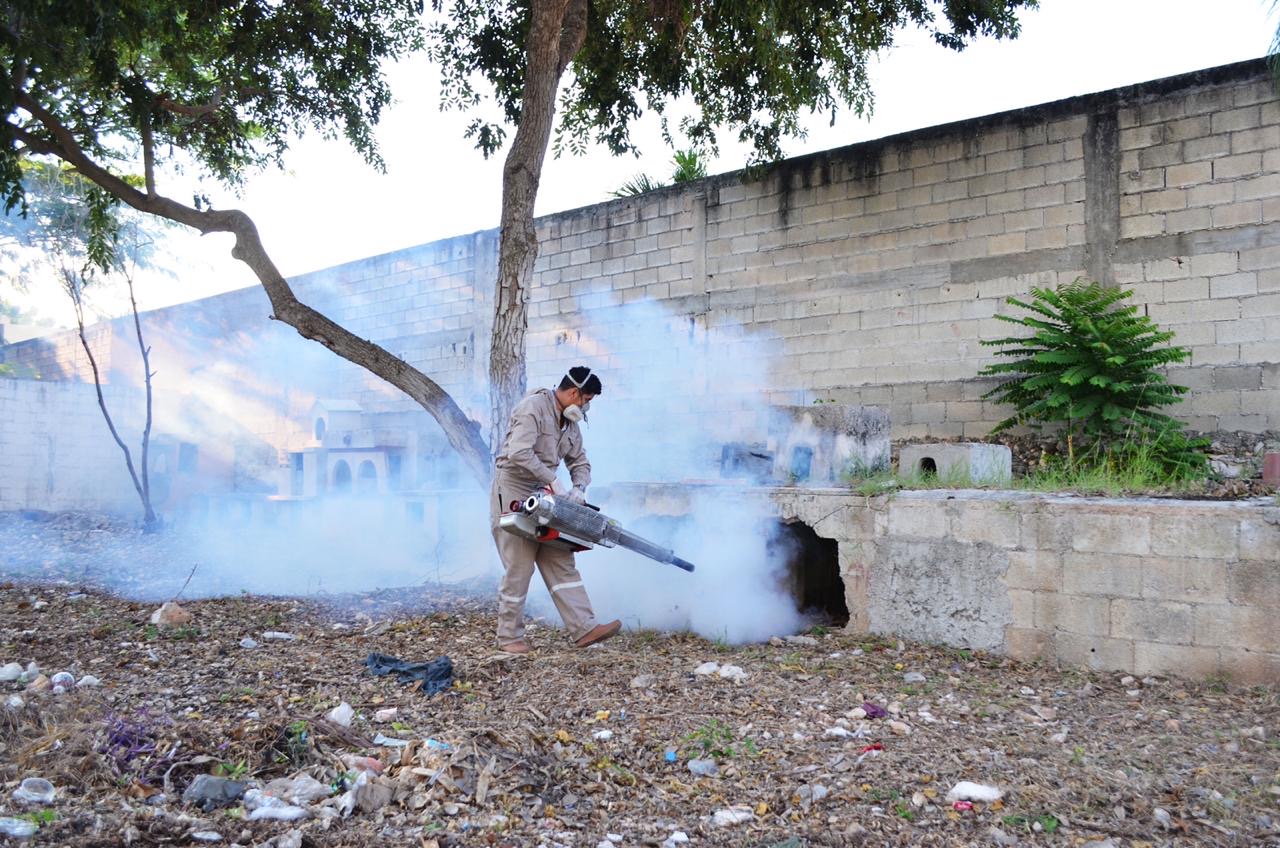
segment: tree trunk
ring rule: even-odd
[[[530,30],[526,44],[526,65],[519,126],[504,164],[499,256],[490,357],[491,410],[490,443],[497,450],[504,435],[512,408],[526,392],[525,343],[529,291],[538,248],[533,216],[539,182],[554,119],[555,99],[563,72],[582,45],[586,31],[586,0],[533,0]]]
[[[481,486],[487,488],[492,472],[492,457],[476,422],[468,418],[443,388],[421,372],[379,346],[357,336],[299,300],[267,254],[252,220],[240,210],[199,210],[153,192],[141,192],[91,159],[81,148],[73,135],[27,91],[14,91],[15,103],[33,115],[50,133],[54,141],[45,141],[15,126],[10,130],[35,152],[52,154],[78,169],[81,174],[134,209],[196,228],[202,233],[227,232],[236,236],[232,256],[248,264],[265,290],[274,311],[273,318],[292,326],[304,337],[318,342],[341,356],[395,386],[426,409],[440,425],[446,437]]]

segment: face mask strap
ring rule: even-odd
[[[584,376],[581,381],[574,379],[572,371],[566,372],[566,377],[575,387],[581,391],[586,383],[590,378],[592,374],[592,370],[588,367]]]

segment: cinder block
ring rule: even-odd
[[[1142,557],[1100,554],[1066,553],[1063,558],[1062,589],[1069,594],[1137,598],[1142,597]]]
[[[1020,515],[1011,502],[984,502],[960,504],[953,525],[954,538],[963,542],[991,544],[996,547],[1011,549],[1020,545]]]
[[[1238,520],[1233,518],[1220,518],[1201,516],[1170,515],[1154,517],[1152,521],[1151,544],[1152,552],[1158,555],[1216,559],[1235,558],[1238,551]]]
[[[1110,636],[1110,600],[1105,598],[1042,592],[1035,594],[1035,626],[1046,631],[1063,631],[1088,636]]]
[[[1117,599],[1111,605],[1111,635],[1115,637],[1168,644],[1189,645],[1195,634],[1194,617],[1195,606],[1188,604],[1160,601]]]
[[[1168,674],[1201,679],[1218,674],[1221,667],[1217,649],[1181,645],[1171,645],[1149,642],[1133,642],[1134,662],[1129,668],[1136,675],[1164,675]]]
[[[1130,641],[1105,637],[1093,637],[1063,632],[1053,634],[1053,643],[1056,656],[1060,662],[1086,666],[1095,670],[1114,670],[1131,671],[1134,666],[1134,643]]]
[[[1062,566],[1061,557],[1056,553],[1040,550],[1021,551],[1013,550],[1008,553],[1009,565],[1004,578],[1006,585],[1013,589],[1022,589],[1039,592],[1058,593],[1062,588]]]
[[[1142,560],[1142,592],[1144,599],[1203,604],[1221,604],[1227,601],[1227,582],[1228,564],[1223,561],[1169,557],[1149,557]]]
[[[1280,629],[1275,626],[1276,611],[1270,608],[1232,604],[1223,606],[1202,605],[1196,608],[1194,640],[1196,644],[1211,647],[1226,647],[1280,654]]]
[[[948,515],[934,503],[913,503],[896,498],[889,506],[888,531],[891,536],[923,537],[928,538],[946,538],[950,531]]]
[[[901,473],[934,473],[945,479],[967,476],[971,480],[977,482],[997,482],[1011,478],[1011,451],[1005,446],[980,443],[962,443],[958,444],[928,444],[904,446],[899,455],[899,468]]]

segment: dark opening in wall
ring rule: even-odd
[[[779,523],[770,543],[769,557],[781,559],[786,565],[786,580],[799,610],[819,623],[842,627],[848,623],[849,613],[845,597],[845,587],[839,571],[838,545],[835,540],[819,537],[813,529],[800,522]]]
[[[934,458],[925,456],[921,458],[918,470],[922,475],[937,475],[937,465]]]

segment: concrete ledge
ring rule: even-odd
[[[1107,670],[1199,677],[1220,676],[1255,683],[1280,683],[1280,507],[1273,499],[1227,502],[1154,498],[1118,499],[986,490],[926,490],[867,498],[843,489],[761,488],[637,483],[610,487],[610,499],[669,516],[687,514],[693,492],[729,498],[768,499],[782,521],[807,523],[821,537],[837,541],[851,629]]]

